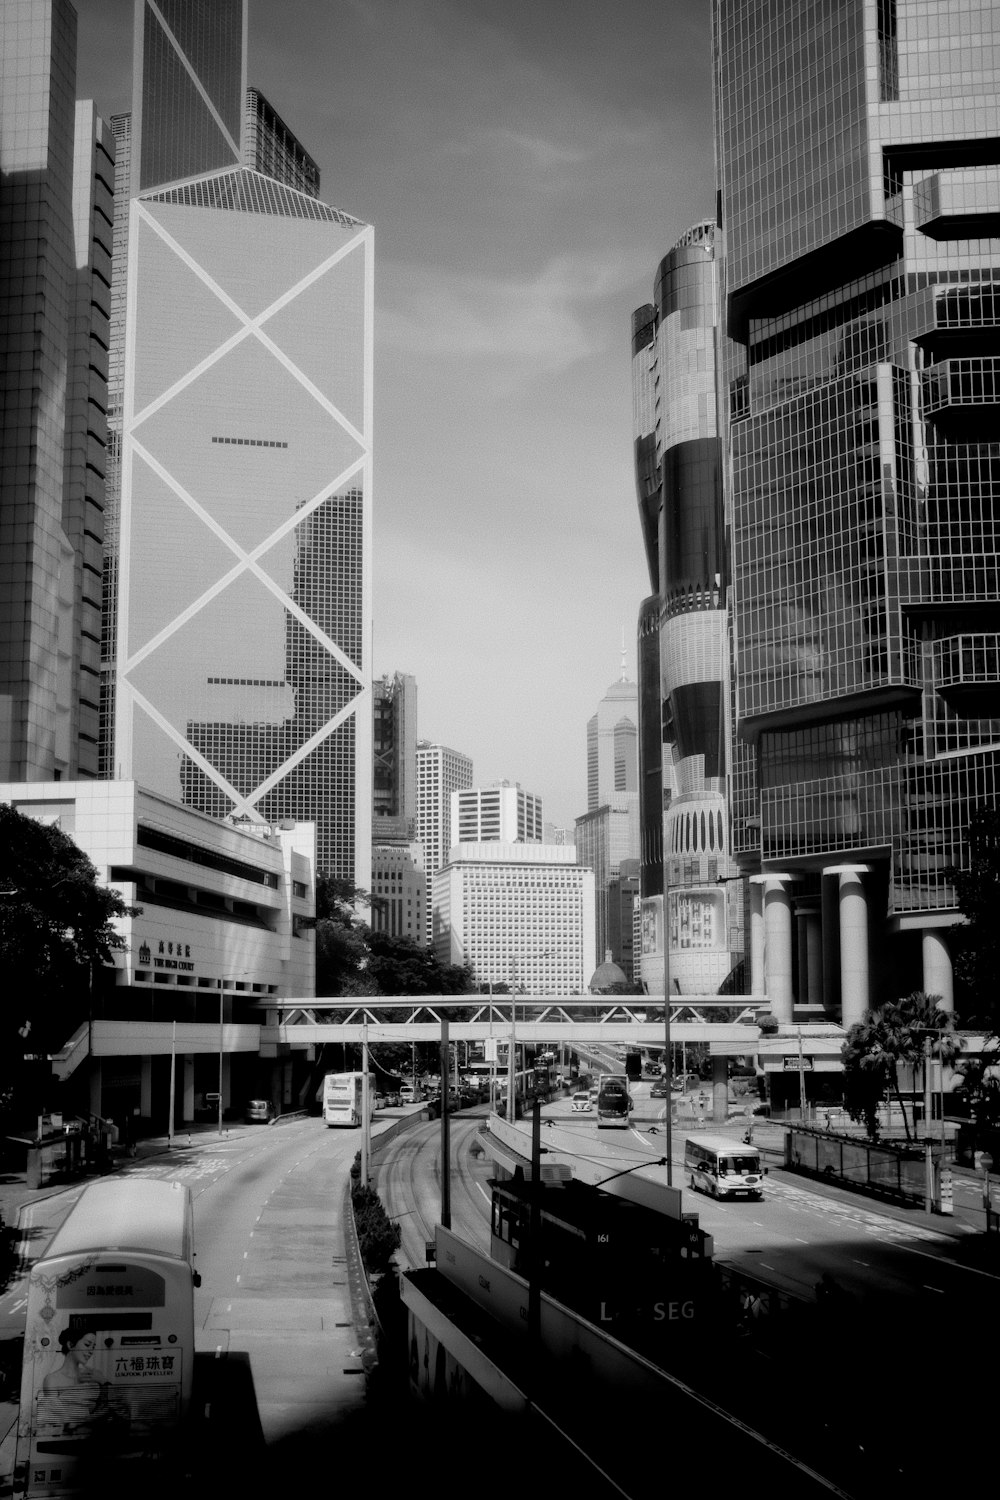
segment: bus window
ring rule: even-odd
[[[57,1496],[89,1488],[119,1465],[177,1457],[178,1431],[189,1413],[194,1354],[192,1211],[190,1190],[184,1184],[134,1179],[95,1183],[86,1188],[29,1276],[17,1450],[19,1492],[28,1497]]]

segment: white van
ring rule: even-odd
[[[403,1082],[399,1090],[400,1105],[408,1105],[421,1102],[423,1097],[419,1085],[415,1085],[411,1083]]]
[[[742,1196],[761,1200],[764,1195],[763,1179],[768,1169],[762,1166],[759,1149],[727,1137],[698,1134],[690,1137],[685,1141],[684,1165],[691,1187],[711,1194],[718,1198]]]

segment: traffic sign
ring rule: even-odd
[[[800,1067],[804,1070],[813,1070],[813,1057],[805,1054],[801,1058],[787,1055],[783,1057],[783,1068],[787,1071],[798,1071]]]

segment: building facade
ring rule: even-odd
[[[293,1071],[291,1055],[261,1058],[260,1033],[266,1002],[315,994],[315,830],[311,824],[250,831],[213,820],[130,783],[93,781],[0,784],[0,800],[27,816],[59,826],[93,862],[100,883],[118,892],[135,913],[115,922],[125,944],[109,967],[95,973],[90,997],[82,997],[79,1024],[52,1056],[53,1074],[62,1082],[65,1108],[114,1120],[139,1117],[143,1128],[167,1129],[171,1054],[175,1063],[175,1125],[215,1111],[205,1095],[217,1092],[221,1073],[224,1112],[241,1111],[247,1097],[272,1097],[276,1105],[295,1109],[303,1070]]]
[[[594,873],[577,862],[572,847],[491,842],[455,845],[448,863],[434,875],[434,952],[443,964],[469,964],[480,989],[503,985],[508,992],[561,996],[584,994],[595,967],[594,928]]]
[[[617,943],[613,940],[609,918],[612,885],[619,879],[622,863],[634,860],[638,843],[639,809],[637,793],[623,793],[612,795],[612,800],[576,819],[574,841],[575,853],[580,863],[591,869],[595,878],[595,951],[603,959],[607,951],[611,952],[613,962],[624,968],[622,942],[623,936],[619,928]],[[628,947],[632,941],[625,934]]]
[[[623,668],[621,677],[610,686],[587,725],[588,811],[594,811],[610,798],[612,793],[635,792],[638,787],[638,698],[636,685],[628,681]]]
[[[210,815],[254,822],[316,820],[319,868],[368,889],[371,875],[371,562],[372,230],[348,214],[244,164],[241,128],[246,121],[245,10],[239,0],[205,9],[137,6],[122,376],[121,447],[114,598],[114,771]],[[286,140],[267,160],[295,157]]]
[[[635,461],[640,523],[653,593],[640,608],[638,633],[639,685],[640,826],[639,853],[645,937],[639,967],[644,988],[659,995],[664,987],[664,884],[669,948],[668,983],[672,993],[714,993],[730,974],[740,949],[741,888],[731,877],[727,767],[728,642],[725,587],[728,570],[723,521],[722,454],[716,419],[717,230],[710,221],[689,228],[659,264],[653,301],[634,312],[632,342]]]
[[[373,838],[378,840],[380,821],[386,818],[402,820],[409,825],[411,838],[415,827],[416,808],[417,684],[413,675],[396,672],[390,679],[387,674],[373,682]]]
[[[423,865],[423,849],[417,842],[401,841],[397,843],[374,842],[372,852],[371,916],[370,923],[373,930],[386,932],[393,936],[407,938],[420,945],[426,944],[428,896],[428,881]]]
[[[849,1026],[874,1004],[918,988],[954,1003],[946,929],[958,918],[950,869],[963,865],[965,829],[976,806],[996,803],[1000,762],[1000,506],[995,379],[1000,347],[1000,282],[995,241],[1000,180],[1000,10],[987,0],[842,0],[716,0],[714,19],[719,198],[725,234],[722,411],[731,459],[725,504],[731,536],[734,663],[733,846],[742,869],[752,873],[751,972],[781,1021],[803,1008]]]
[[[417,791],[416,796],[416,817],[417,841],[423,848],[426,873],[431,900],[428,904],[425,940],[429,946],[433,939],[432,911],[434,875],[448,860],[452,844],[451,801],[452,792],[472,788],[473,764],[469,757],[448,747],[420,740],[416,752]]]
[[[453,792],[451,800],[451,825],[456,843],[477,843],[494,841],[539,843],[543,841],[542,799],[524,791],[518,783],[499,781],[486,788],[472,788]]]
[[[0,39],[5,75],[0,104],[0,166],[3,174],[0,255],[0,311],[4,327],[3,407],[0,497],[0,541],[5,570],[0,600],[0,770],[7,779],[85,778],[97,775],[101,554],[103,541],[114,148],[110,132],[90,103],[75,101],[77,17],[70,0],[13,0],[0,11]]]

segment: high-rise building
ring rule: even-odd
[[[312,195],[313,180],[295,188],[246,164],[245,5],[237,0],[196,8],[173,1],[136,7],[134,108],[128,130],[130,178],[121,389],[120,490],[107,605],[115,619],[104,635],[115,651],[112,770],[214,816],[255,823],[316,820],[318,869],[368,888],[370,883],[372,744],[369,656],[371,593],[372,230]],[[305,174],[310,159],[255,95],[255,160]]]
[[[491,985],[534,995],[567,996],[585,994],[594,969],[594,873],[577,862],[573,847],[489,842],[454,845],[449,860],[435,874],[433,892],[435,955],[445,964],[469,964],[481,990]]]
[[[634,312],[632,330],[635,455],[639,514],[653,594],[641,605],[639,627],[640,873],[646,935],[640,962],[642,982],[649,992],[663,993],[664,879],[667,887],[670,989],[686,994],[715,993],[733,969],[742,901],[739,883],[730,883],[729,821],[726,767],[728,647],[724,589],[726,572],[721,453],[716,420],[716,227],[704,221],[687,230],[660,263],[655,283],[655,301]],[[626,954],[616,960],[627,970]]]
[[[636,792],[638,785],[638,700],[637,687],[626,678],[623,666],[621,677],[611,684],[587,726],[588,811],[594,811],[615,792]]]
[[[409,824],[409,837],[413,836],[416,814],[417,687],[414,676],[397,672],[390,679],[387,675],[373,682],[373,839],[380,839],[380,825],[385,818],[396,819]]]
[[[455,843],[477,843],[495,841],[507,843],[527,842],[540,843],[543,839],[542,799],[523,790],[519,783],[499,780],[488,787],[453,791],[451,802],[451,826]]]
[[[601,958],[610,950],[613,962],[624,968],[620,930],[617,943],[613,941],[609,921],[609,903],[612,883],[618,880],[623,862],[634,861],[638,842],[639,810],[637,794],[621,792],[612,796],[608,802],[578,818],[575,825],[575,851],[579,862],[592,870],[595,877],[595,950]],[[630,948],[632,939],[628,935],[627,941]]]
[[[752,989],[764,989],[779,1020],[805,1005],[849,1026],[880,999],[919,989],[954,1003],[947,929],[958,917],[951,869],[963,866],[965,829],[976,806],[996,803],[1000,765],[1000,495],[995,392],[1000,346],[1000,275],[996,252],[1000,174],[1000,8],[991,0],[717,0],[714,13],[719,196],[725,239],[726,342],[721,382],[731,461],[725,505],[732,539],[732,615],[735,679],[733,840],[742,868],[756,873],[751,924]]]
[[[451,793],[472,787],[473,763],[469,757],[448,747],[422,740],[417,743],[416,755],[417,785],[416,809],[418,841],[424,846],[428,879],[447,861],[452,842],[451,813]]]
[[[13,780],[79,779],[97,776],[101,555],[103,528],[114,149],[110,132],[89,103],[75,103],[77,14],[68,0],[12,0],[0,10],[0,46],[5,74],[0,99],[0,306],[4,345],[0,512],[3,583],[0,593],[0,776]]]
[[[386,932],[393,936],[409,938],[421,945],[426,944],[428,895],[428,881],[423,866],[423,853],[420,845],[412,842],[394,843],[374,842],[372,850],[371,914],[370,923],[373,930]]]

